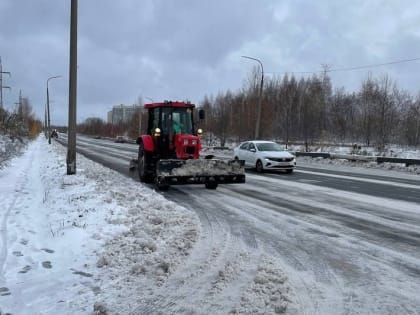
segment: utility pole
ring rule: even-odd
[[[49,85],[49,80],[56,78],[60,78],[62,76],[52,76],[47,79],[47,116],[48,124],[47,128],[48,136],[48,143],[51,144],[51,134],[50,117],[50,113],[49,96],[49,90],[48,83]]]
[[[47,105],[45,102],[45,108],[44,112],[45,110],[44,126],[44,132],[46,139],[48,139],[47,128]]]
[[[0,109],[3,109],[3,92],[2,92],[4,88],[11,89],[11,87],[7,86],[3,86],[3,82],[2,75],[4,74],[8,74],[10,78],[11,74],[11,73],[2,70],[2,65],[1,56],[0,58]]]
[[[22,100],[22,92],[23,91],[19,90],[19,96],[18,101],[16,105],[18,105],[17,112],[18,110],[18,113],[23,120],[23,115]]]
[[[255,140],[258,140],[260,135],[261,116],[262,108],[262,104],[264,75],[264,71],[262,62],[259,59],[247,56],[241,56],[244,58],[250,59],[258,62],[261,68],[261,79],[260,84],[259,95],[257,111],[257,116],[255,132]]]
[[[67,167],[67,175],[71,175],[76,173],[76,126],[77,92],[77,12],[78,0],[71,0],[70,32],[70,47],[69,92],[69,103],[68,138]]]

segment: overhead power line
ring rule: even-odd
[[[351,71],[364,69],[373,68],[390,65],[404,63],[420,60],[420,56],[419,58],[406,59],[394,61],[383,63],[366,65],[350,67],[335,68],[329,69],[326,66],[324,70],[311,71],[307,71],[297,72],[296,71],[290,72],[266,72],[269,73],[273,73],[284,74],[288,73],[293,74],[308,74],[317,73],[330,72]]]

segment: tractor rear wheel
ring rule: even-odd
[[[141,142],[139,146],[138,159],[138,170],[139,178],[141,182],[149,183],[153,183],[154,179],[154,173],[150,173],[151,164],[152,156],[151,158],[151,153],[144,150],[144,146]]]

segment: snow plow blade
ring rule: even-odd
[[[165,183],[169,185],[186,184],[204,184],[208,183],[221,184],[245,183],[244,161],[238,160],[229,160],[231,161],[216,159],[191,159],[187,160],[160,160],[158,163],[156,172],[157,182],[161,183]]]

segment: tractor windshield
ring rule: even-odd
[[[162,130],[164,134],[168,134],[171,127],[173,133],[186,134],[193,134],[192,111],[190,108],[171,108],[162,108]]]

